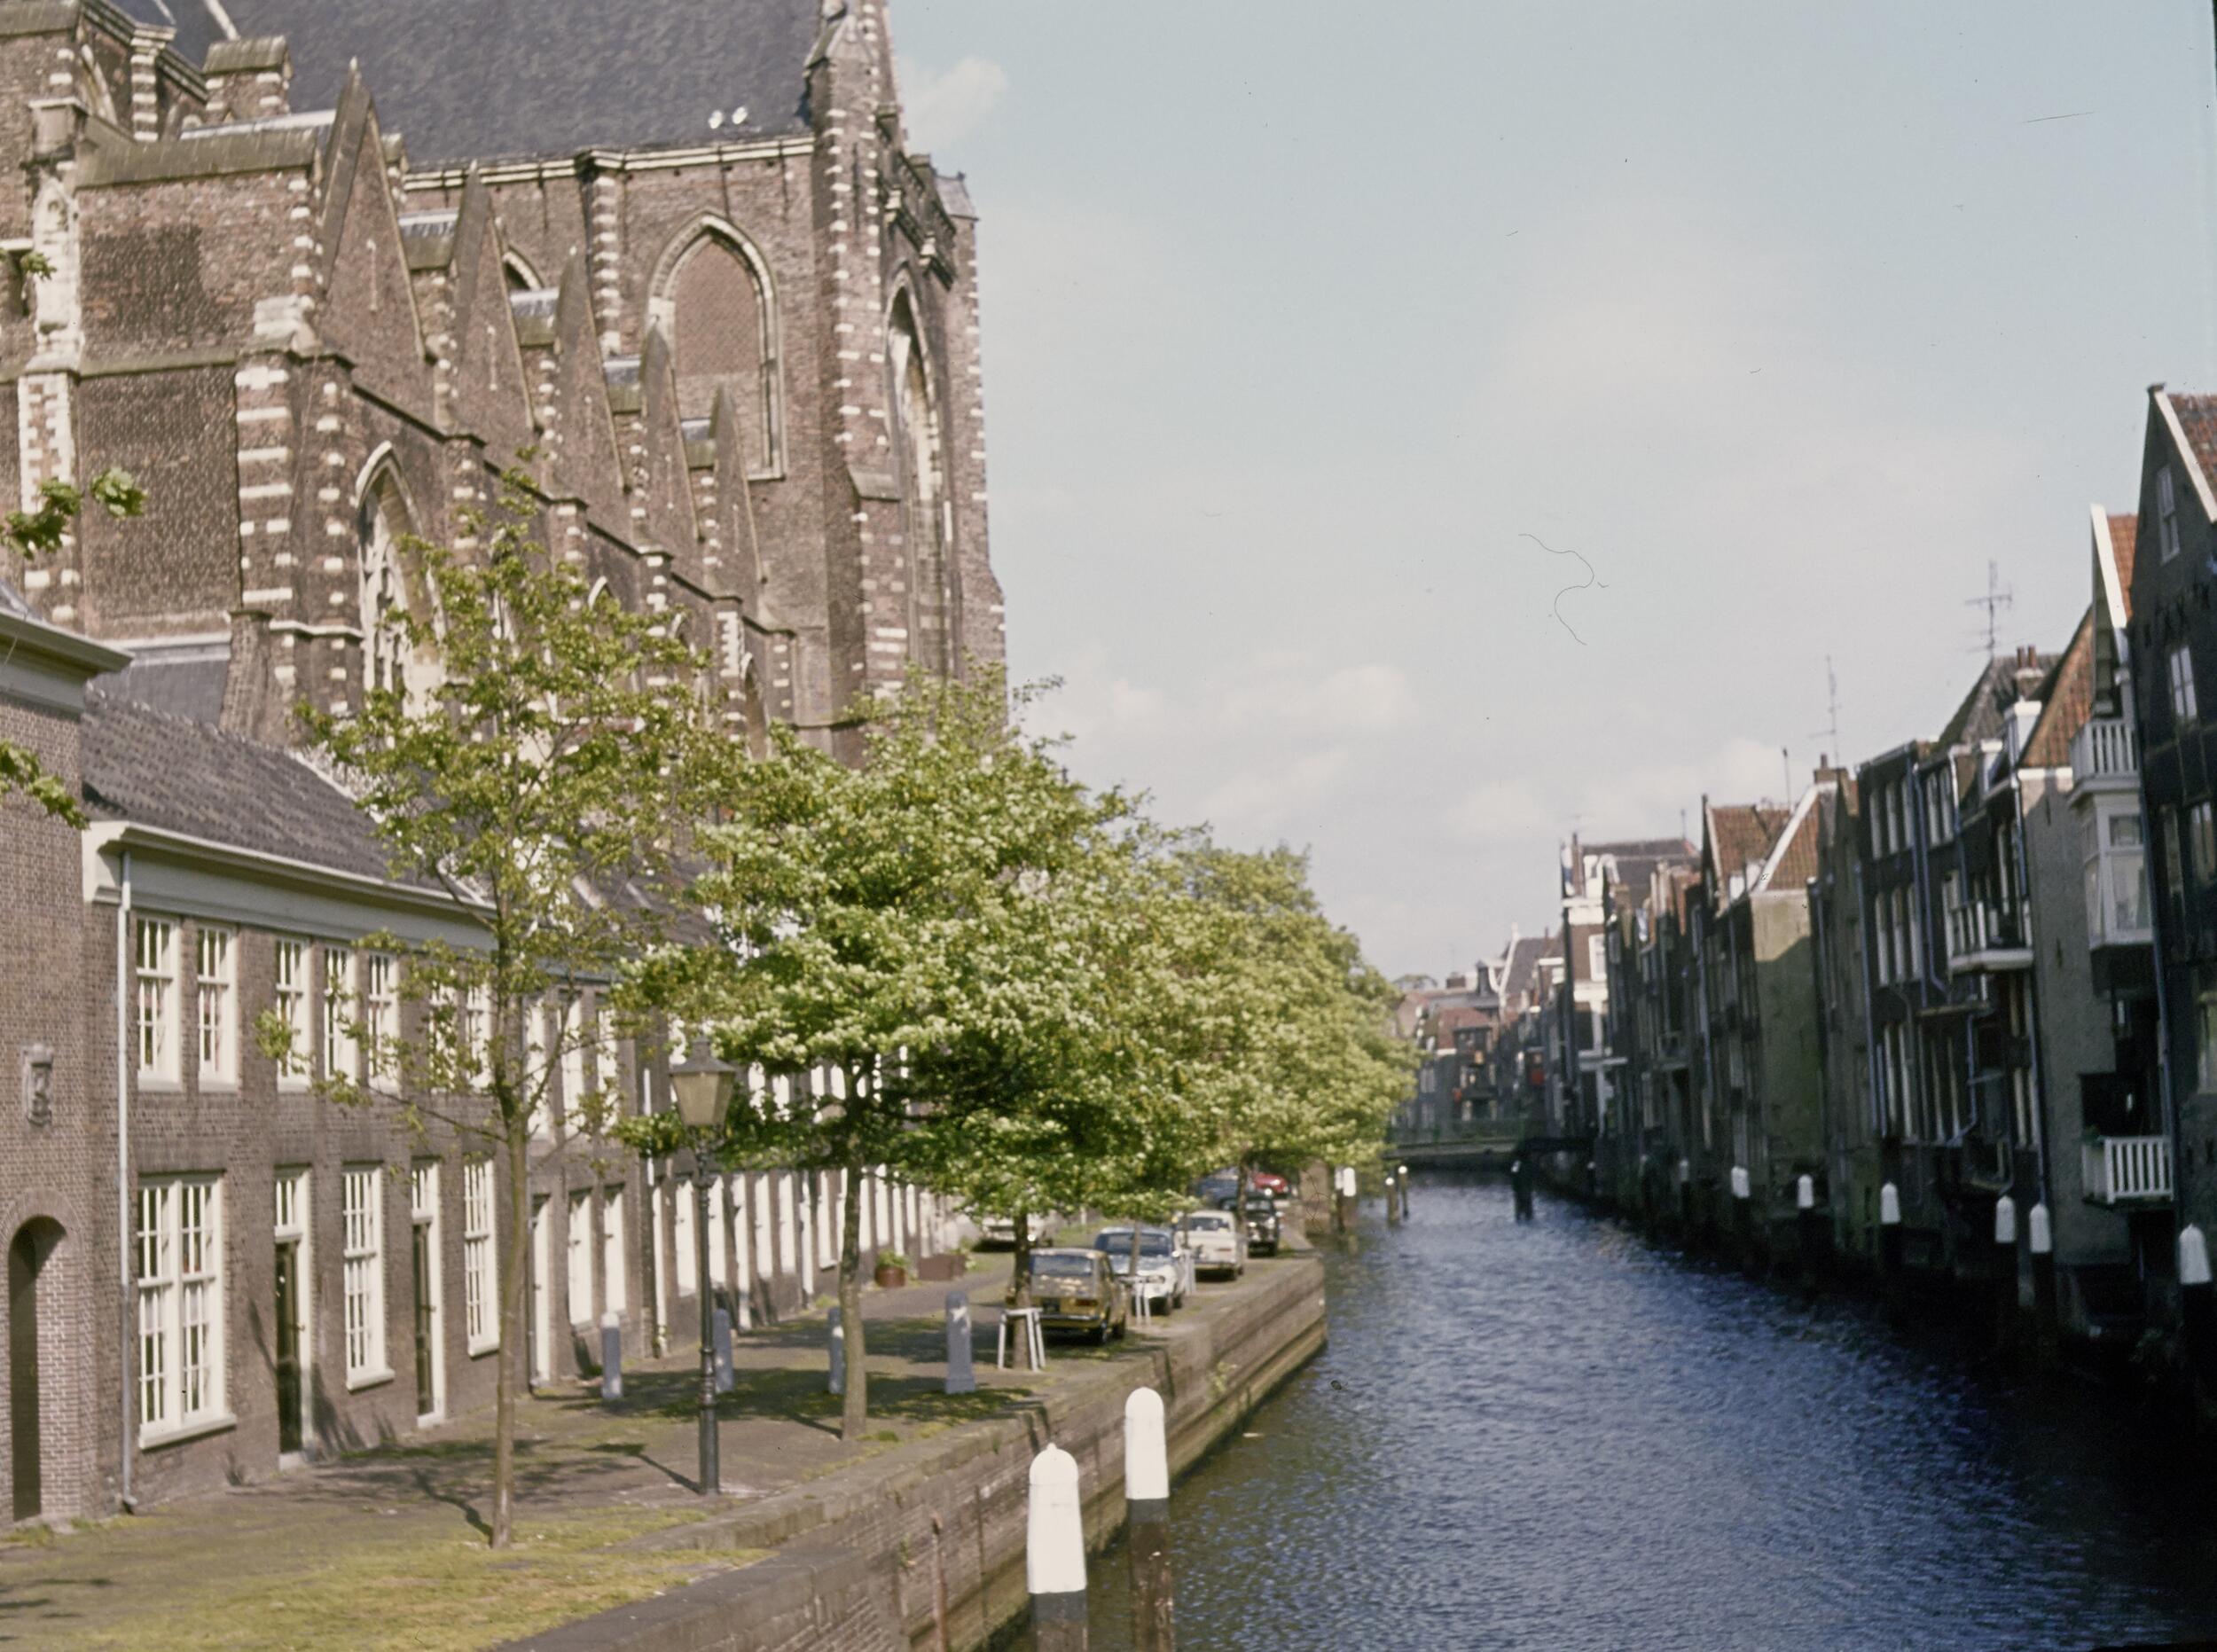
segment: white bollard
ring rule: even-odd
[[[719,1394],[732,1391],[735,1385],[732,1354],[732,1327],[728,1311],[719,1306],[715,1310],[714,1332],[716,1370],[716,1390]]]
[[[977,1386],[975,1374],[972,1323],[967,1291],[952,1289],[945,1297],[947,1360],[944,1392],[951,1395],[975,1392]]]
[[[2053,1245],[2049,1210],[2044,1202],[2036,1202],[2028,1214],[2028,1243],[2031,1253],[2036,1257],[2052,1254]]]
[[[1086,1570],[1079,1468],[1072,1455],[1057,1446],[1049,1445],[1035,1457],[1029,1474],[1026,1568],[1036,1644],[1042,1648],[1084,1648],[1086,1631]]]
[[[1879,1219],[1882,1226],[1900,1225],[1902,1220],[1899,1191],[1895,1184],[1890,1181],[1881,1185],[1879,1203]]]
[[[604,1400],[621,1399],[623,1391],[622,1366],[622,1337],[620,1316],[613,1309],[603,1315],[600,1329],[601,1352],[601,1395]]]
[[[1745,1167],[1735,1165],[1730,1171],[1730,1185],[1732,1195],[1735,1199],[1744,1201],[1750,1199],[1751,1190],[1749,1172]]]
[[[1997,1246],[2014,1246],[2017,1241],[2017,1211],[2015,1202],[2009,1195],[2003,1194],[1997,1201],[1994,1212],[1994,1241]]]
[[[1814,1179],[1810,1175],[1805,1174],[1798,1177],[1797,1183],[1797,1208],[1801,1210],[1810,1210],[1815,1208]]]
[[[1140,1386],[1128,1395],[1124,1409],[1124,1473],[1135,1652],[1171,1652],[1174,1646],[1174,1614],[1169,1522],[1170,1484],[1163,1404],[1157,1391]]]
[[[835,1305],[829,1310],[828,1318],[829,1354],[827,1388],[830,1393],[843,1395],[845,1370],[844,1335],[841,1308]]]
[[[2184,1288],[2203,1287],[2212,1284],[2212,1271],[2207,1245],[2204,1233],[2198,1225],[2190,1224],[2180,1232],[2177,1238],[2177,1272],[2180,1285]]]

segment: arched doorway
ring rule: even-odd
[[[22,1522],[48,1512],[43,1466],[47,1452],[44,1422],[53,1413],[52,1398],[42,1396],[42,1367],[40,1354],[43,1319],[55,1318],[54,1257],[65,1231],[51,1218],[38,1217],[27,1222],[15,1233],[9,1249],[9,1403],[13,1519]],[[50,1344],[59,1326],[50,1324],[43,1327]]]

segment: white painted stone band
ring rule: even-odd
[[[1144,1385],[1131,1391],[1124,1406],[1124,1467],[1126,1499],[1133,1502],[1167,1499],[1170,1491],[1163,1403],[1158,1392]]]
[[[1030,1469],[1026,1562],[1028,1591],[1031,1596],[1083,1594],[1085,1585],[1085,1563],[1079,1470],[1074,1457],[1058,1446],[1050,1445],[1037,1454]]]

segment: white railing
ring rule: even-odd
[[[2173,1187],[2171,1145],[2166,1135],[2096,1139],[2082,1143],[2085,1197],[2095,1202],[2110,1205],[2127,1201],[2170,1198]]]
[[[1950,964],[1989,953],[2021,951],[2025,947],[2021,928],[2016,913],[2004,915],[1984,903],[1965,903],[1946,915]]]
[[[2072,740],[2072,761],[2074,780],[2130,777],[2137,772],[2135,742],[2131,726],[2121,718],[2096,718],[2083,724]]]

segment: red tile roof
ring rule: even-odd
[[[2108,528],[2127,613],[2118,617],[2127,620],[2130,618],[2133,574],[2136,544],[2137,517],[2131,513],[2110,513],[2107,517]]]
[[[1802,813],[1790,839],[1781,850],[1774,849],[1777,858],[1767,881],[1768,889],[1800,891],[1819,872],[1819,812],[1814,805]]]
[[[1715,871],[1722,886],[1712,894],[1720,901],[1728,897],[1728,881],[1752,864],[1759,865],[1767,859],[1779,834],[1790,818],[1790,810],[1773,805],[1712,805],[1709,807],[1710,835]]]
[[[2217,395],[2170,392],[2167,397],[2205,478],[2217,483]]]
[[[2029,768],[2058,768],[2069,764],[2071,742],[2089,715],[2092,702],[2094,610],[2089,607],[2044,689],[2042,710],[2027,741],[2021,765]]]

